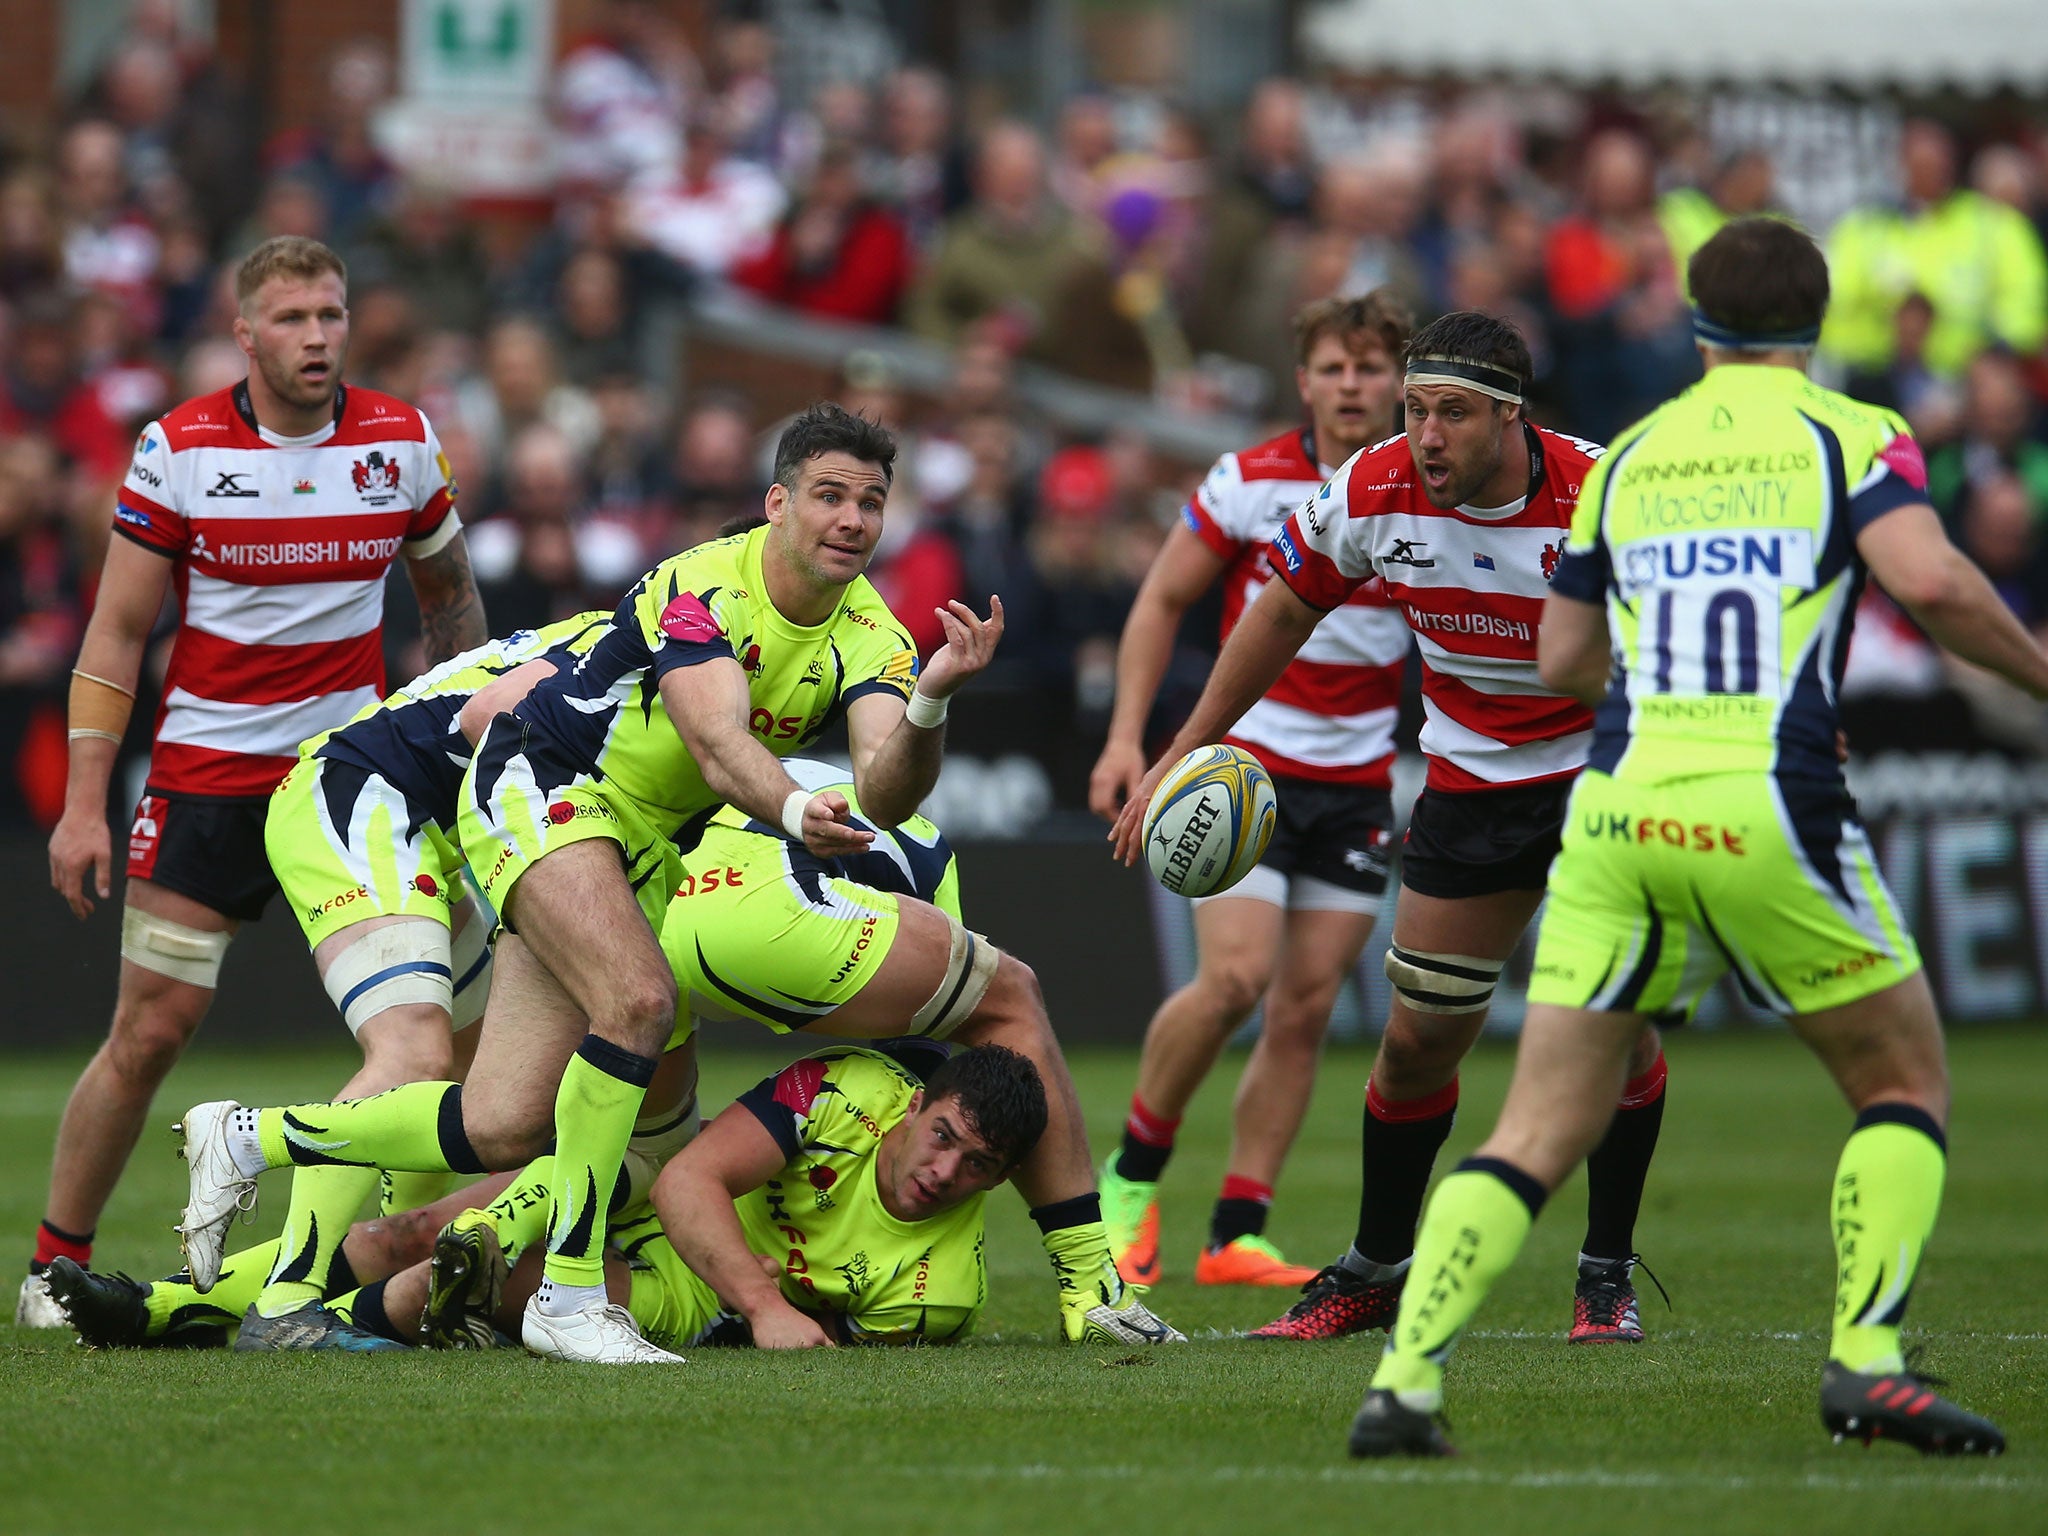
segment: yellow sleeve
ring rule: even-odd
[[[848,672],[841,697],[845,704],[872,693],[889,693],[907,702],[919,675],[919,659],[913,642],[872,587],[851,594],[843,612],[842,635],[838,636]]]

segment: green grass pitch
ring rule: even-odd
[[[1286,1293],[1195,1289],[1188,1278],[1220,1173],[1235,1056],[1193,1109],[1164,1189],[1166,1279],[1154,1301],[1195,1343],[1137,1355],[1054,1345],[1051,1282],[1034,1230],[1007,1192],[991,1200],[993,1299],[978,1341],[955,1349],[778,1356],[698,1351],[682,1371],[570,1369],[513,1354],[332,1359],[181,1353],[88,1354],[57,1335],[0,1331],[0,1531],[349,1533],[428,1529],[452,1536],[510,1530],[1079,1531],[1777,1531],[2048,1531],[2048,1164],[2042,1154],[2048,1031],[1961,1032],[1953,1041],[1957,1122],[1945,1212],[1908,1322],[1961,1401],[2000,1420],[2015,1449],[1995,1463],[1928,1462],[1895,1447],[1832,1447],[1814,1412],[1831,1283],[1825,1190],[1848,1119],[1812,1061],[1782,1036],[1679,1037],[1673,1045],[1669,1111],[1638,1242],[1674,1296],[1670,1313],[1645,1286],[1646,1346],[1571,1350],[1561,1342],[1584,1201],[1577,1183],[1553,1200],[1521,1263],[1482,1313],[1450,1374],[1456,1462],[1352,1465],[1342,1437],[1380,1348],[1378,1334],[1324,1346],[1261,1345],[1229,1336],[1274,1316]],[[201,1052],[174,1077],[100,1235],[98,1263],[147,1276],[171,1269],[183,1180],[166,1128],[185,1103],[229,1093],[257,1102],[307,1096],[344,1079],[345,1057]],[[1291,1257],[1321,1263],[1348,1237],[1356,1195],[1356,1111],[1367,1058],[1333,1051],[1270,1230]],[[75,1060],[11,1059],[0,1083],[0,1232],[25,1256],[43,1192],[50,1136]],[[1075,1062],[1098,1149],[1113,1138],[1135,1069],[1131,1053],[1098,1053]],[[1483,1136],[1504,1087],[1508,1050],[1488,1045],[1466,1069],[1463,1119],[1440,1170]],[[706,1104],[720,1104],[769,1065],[760,1055],[710,1055]],[[267,1183],[264,1233],[282,1213],[283,1184]]]

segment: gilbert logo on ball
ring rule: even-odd
[[[1275,791],[1270,776],[1251,754],[1230,745],[1212,745],[1196,749],[1174,764],[1157,786],[1143,825],[1147,866],[1165,889],[1191,898],[1216,894],[1236,884],[1256,865],[1269,844],[1277,818]]]

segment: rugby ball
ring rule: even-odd
[[[1269,774],[1253,756],[1240,748],[1220,744],[1200,747],[1173,764],[1155,790],[1143,824],[1145,855],[1152,874],[1166,890],[1192,898],[1216,894],[1236,884],[1257,864],[1271,840],[1277,817],[1275,790]]]

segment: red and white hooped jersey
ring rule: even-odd
[[[1248,710],[1226,740],[1249,751],[1275,774],[1330,782],[1390,785],[1403,665],[1410,645],[1406,623],[1378,592],[1361,589],[1347,596],[1314,632],[1271,690]],[[1183,520],[1211,550],[1226,561],[1222,638],[1226,638],[1272,574],[1266,551],[1293,511],[1315,496],[1323,480],[1306,431],[1294,430],[1248,449],[1221,456],[1183,511]]]
[[[172,559],[181,615],[156,728],[148,782],[158,791],[198,795],[266,795],[290,768],[301,741],[342,723],[384,693],[381,629],[385,577],[397,554],[419,559],[443,548],[460,531],[448,463],[424,415],[394,397],[358,388],[339,392],[334,421],[304,438],[285,438],[259,427],[244,383],[182,404],[143,430],[117,501],[115,532]]]
[[[1430,788],[1452,792],[1482,790],[1569,776],[1584,766],[1593,720],[1587,707],[1542,685],[1535,644],[1545,599],[1586,474],[1605,449],[1581,439],[1527,427],[1532,491],[1507,507],[1436,509],[1422,491],[1407,437],[1396,437],[1354,456],[1288,523],[1272,546],[1273,567],[1307,603],[1330,610],[1344,603],[1364,584],[1372,583],[1403,612],[1422,656],[1425,717],[1421,740]]]

